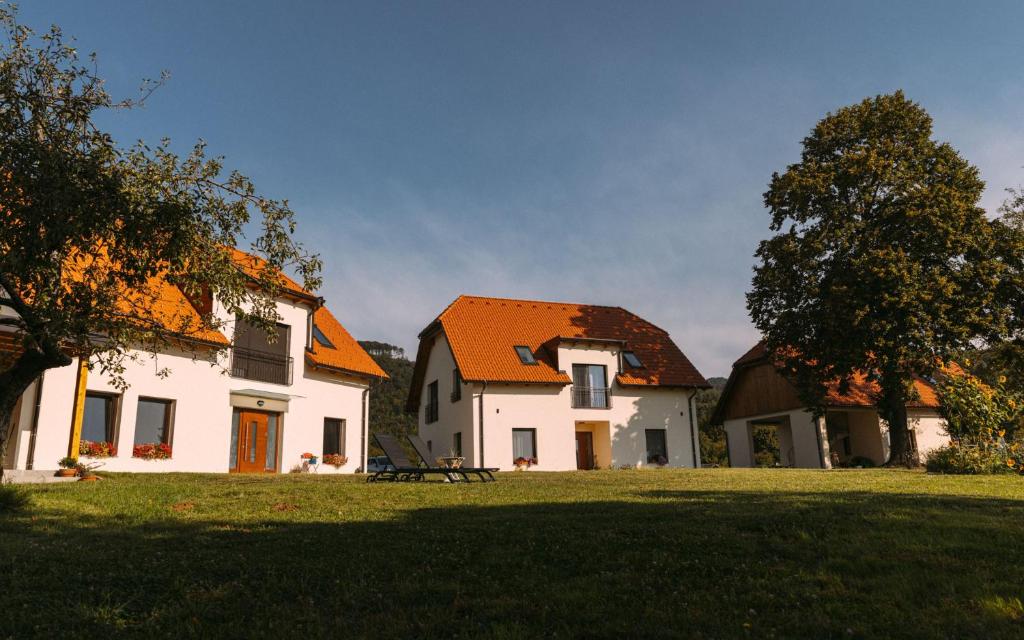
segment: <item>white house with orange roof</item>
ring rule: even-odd
[[[796,387],[773,364],[763,343],[759,343],[735,362],[711,421],[724,426],[727,439],[730,465],[734,467],[751,467],[756,465],[755,430],[769,427],[774,433],[778,451],[773,452],[782,466],[806,468],[881,465],[889,459],[887,423],[878,415],[874,399],[880,391],[878,385],[859,374],[849,381],[849,389],[841,391],[836,383],[827,390],[827,410],[825,416],[815,417],[799,398]],[[939,402],[934,385],[920,378],[914,381],[918,398],[907,404],[911,446],[923,460],[933,450],[948,443],[939,409]]]
[[[104,471],[283,473],[303,462],[302,454],[331,455],[338,465],[319,464],[319,473],[352,472],[366,464],[369,386],[372,380],[387,376],[324,305],[323,301],[287,277],[277,302],[277,342],[270,342],[263,331],[228,316],[213,295],[193,302],[171,284],[161,282],[154,316],[199,320],[201,313],[213,312],[231,331],[206,330],[171,342],[155,356],[140,351],[123,374],[129,388],[119,390],[110,377],[76,359],[72,365],[49,370],[24,393],[15,412],[4,468],[19,470],[56,469],[59,458],[78,454],[84,462],[102,462]],[[258,258],[235,251],[237,264],[247,273],[259,266]],[[0,351],[18,350],[18,336],[0,332]]]
[[[631,466],[700,467],[700,456],[693,398],[699,390],[710,386],[665,331],[620,307],[466,296],[460,296],[419,334],[420,341],[407,409],[418,414],[419,433],[436,456],[465,456],[467,465],[510,470],[527,462],[532,469],[556,471]]]

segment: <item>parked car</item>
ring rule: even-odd
[[[368,473],[376,473],[382,471],[387,471],[395,469],[389,462],[389,459],[385,456],[368,457],[367,470]]]

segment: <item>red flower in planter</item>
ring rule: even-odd
[[[145,443],[136,445],[133,447],[133,457],[144,459],[168,459],[171,457],[172,449],[167,443]]]

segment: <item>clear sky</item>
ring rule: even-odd
[[[299,238],[323,256],[327,303],[354,335],[414,348],[417,333],[460,293],[608,304],[626,307],[666,329],[706,376],[721,375],[757,338],[744,307],[755,247],[769,231],[762,196],[772,172],[798,159],[800,140],[825,113],[868,96],[901,88],[933,114],[937,137],[949,141],[980,168],[988,185],[983,204],[994,212],[1006,188],[1024,182],[1024,3],[1016,2],[609,2],[285,2],[23,0],[20,20],[40,29],[56,22],[76,38],[82,52],[97,51],[100,69],[115,95],[131,95],[141,79],[169,69],[172,80],[141,110],[102,119],[120,142],[171,137],[182,151],[200,136],[270,197],[289,199],[299,218]]]

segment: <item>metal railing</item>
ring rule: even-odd
[[[425,405],[425,422],[428,424],[438,421],[439,415],[439,408],[438,403],[429,403]]]
[[[572,386],[572,408],[591,408],[606,409],[611,408],[611,389],[579,386]]]
[[[272,353],[235,347],[232,350],[231,372],[233,377],[291,386],[293,374],[293,358]]]

